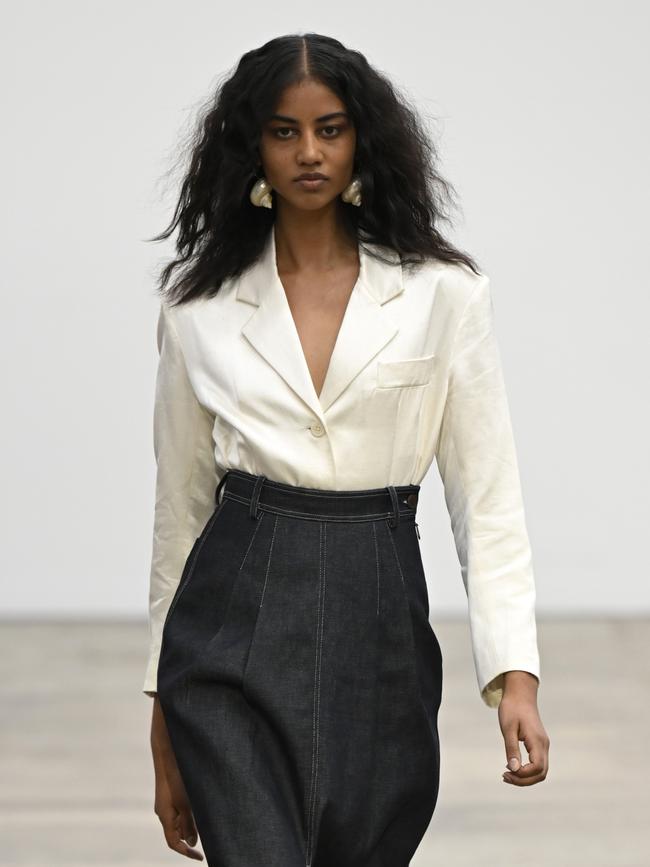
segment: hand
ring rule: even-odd
[[[197,843],[197,831],[187,795],[176,761],[158,697],[154,696],[151,732],[151,744],[155,773],[155,802],[154,811],[161,821],[168,846],[179,853],[196,860],[203,860],[204,856],[199,850],[190,848]]]
[[[533,785],[546,779],[548,771],[548,757],[550,741],[539,716],[537,705],[537,695],[538,679],[530,673],[523,671],[511,671],[505,673],[503,694],[498,709],[499,721],[505,744],[507,765],[511,769],[503,773],[503,780],[508,783],[519,786]],[[524,742],[530,761],[522,765],[520,752],[519,741]]]

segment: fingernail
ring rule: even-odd
[[[513,758],[510,759],[508,763],[508,767],[513,771],[517,769],[518,765],[519,764],[517,759],[513,757]]]

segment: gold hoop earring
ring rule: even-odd
[[[359,176],[355,176],[348,186],[342,191],[341,196],[342,200],[356,206],[360,206],[362,202],[362,198],[361,194],[362,186],[361,180]]]
[[[250,192],[249,197],[254,206],[272,208],[272,188],[264,176],[255,183]]]

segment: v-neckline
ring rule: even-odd
[[[280,277],[277,262],[277,252],[275,244],[275,228],[272,227],[271,244],[272,262],[278,289],[281,293],[286,312],[292,324],[304,372],[314,395],[320,406],[322,407],[321,397],[325,392],[333,361],[339,345],[339,339],[348,318],[350,309],[353,302],[353,298],[359,290],[364,270],[363,252],[359,241],[357,245],[359,268],[358,274],[347,301],[335,339],[321,387],[320,393],[317,392],[304,350],[296,322],[291,309],[284,285]]]

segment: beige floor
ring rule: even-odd
[[[551,740],[550,771],[545,783],[526,788],[512,788],[500,780],[506,757],[496,710],[485,707],[477,694],[466,622],[433,622],[445,655],[443,702],[439,718],[442,754],[440,797],[430,828],[411,867],[476,867],[482,865],[541,867],[648,867],[650,863],[650,763],[648,757],[650,689],[650,620],[546,621],[538,619],[543,672],[538,705]],[[145,624],[20,624],[0,623],[0,864],[45,867],[83,865],[142,867],[193,862],[168,849],[153,809],[153,773],[149,750],[150,699],[140,692],[146,652]]]

